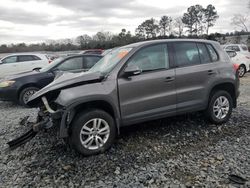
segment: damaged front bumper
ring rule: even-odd
[[[8,144],[10,149],[14,149],[26,143],[36,136],[37,133],[42,130],[51,128],[52,126],[56,126],[57,122],[56,121],[61,119],[62,113],[63,115],[62,110],[58,110],[54,111],[49,105],[47,100],[46,97],[43,97],[42,100],[44,104],[44,107],[39,111],[36,122],[30,122],[28,117],[24,117],[20,122],[20,125],[31,126],[31,129],[27,132],[21,136],[7,143]]]

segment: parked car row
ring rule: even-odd
[[[103,57],[100,55],[78,55],[76,56],[62,57],[55,60],[50,64],[46,66],[41,67],[39,63],[34,66],[30,68],[27,63],[27,67],[22,68],[22,70],[30,70],[22,73],[7,76],[0,80],[0,100],[6,100],[15,102],[25,106],[30,97],[36,92],[50,83],[54,80],[54,78],[63,72],[68,72],[75,73],[84,72],[88,70],[98,61]],[[26,63],[20,63],[20,66],[26,66]],[[2,60],[6,62],[7,57]],[[0,70],[2,70],[0,64]],[[13,57],[12,55],[8,57]],[[40,68],[35,68],[38,66]]]
[[[64,74],[58,77],[51,83],[31,96],[26,105],[39,108],[36,122],[31,123],[26,120],[22,122],[32,126],[31,130],[22,136],[8,143],[12,149],[30,140],[40,130],[58,127],[58,136],[68,141],[71,146],[83,155],[92,155],[102,153],[111,147],[122,126],[125,126],[166,117],[199,111],[203,111],[206,118],[215,124],[221,124],[228,121],[234,108],[236,108],[239,94],[239,79],[237,70],[226,53],[217,42],[202,40],[156,40],[136,43],[114,49],[97,62],[89,71],[83,74]],[[11,78],[7,84],[12,82]],[[45,71],[45,74],[52,74]]]

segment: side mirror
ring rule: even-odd
[[[141,68],[140,70],[139,67],[135,65],[129,65],[125,68],[124,73],[124,75],[127,77],[135,75],[137,75],[141,74],[142,70],[141,72]]]

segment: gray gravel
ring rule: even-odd
[[[28,143],[21,147],[13,151],[6,151],[6,142],[28,130],[30,128],[18,125],[19,118],[30,114],[34,119],[37,109],[25,109],[10,103],[0,102],[0,187],[84,187],[184,187],[239,187],[239,185],[231,183],[228,179],[228,174],[236,174],[250,180],[250,73],[241,80],[241,95],[239,101],[239,107],[233,111],[232,117],[228,123],[221,126],[216,126],[212,124],[208,124],[199,113],[165,119],[129,127],[122,129],[122,133],[112,148],[107,152],[100,155],[89,157],[83,157],[68,148],[62,141],[57,139],[52,133],[41,133]],[[249,181],[244,187],[250,187]]]

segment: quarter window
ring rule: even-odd
[[[167,46],[166,44],[159,44],[161,45],[157,45],[146,47],[137,52],[129,61],[128,64],[132,64],[138,66],[142,71],[143,72],[158,70],[163,69],[168,69],[169,67],[169,60]]]
[[[176,42],[178,43],[174,43],[174,47],[176,55],[176,62],[179,67],[184,66],[188,66],[193,65],[200,64],[200,60],[198,48],[197,49],[196,43],[190,42]]]
[[[208,50],[209,52],[213,62],[218,61],[219,58],[216,52],[212,46],[211,44],[207,44]]]

